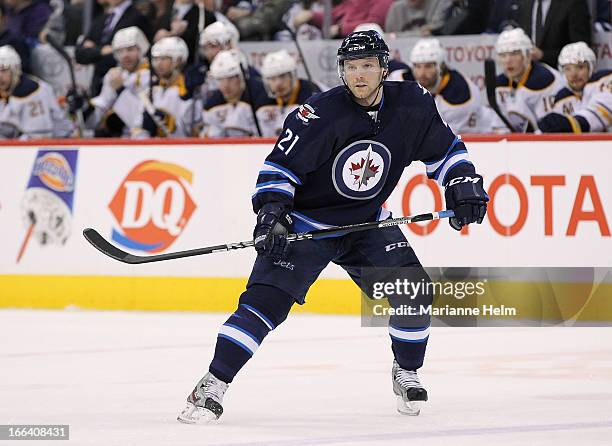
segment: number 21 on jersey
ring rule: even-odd
[[[276,146],[286,155],[288,155],[295,145],[299,139],[299,135],[295,135],[291,129],[287,128],[284,133],[283,138],[279,140]]]

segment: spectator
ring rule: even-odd
[[[610,131],[612,125],[612,70],[602,70],[595,72],[596,56],[592,49],[582,42],[565,45],[560,54],[558,62],[567,83],[567,85],[556,94],[553,112],[543,117],[537,124],[542,132],[562,132],[569,133],[598,132]]]
[[[611,11],[612,7],[612,2],[609,0],[593,0],[593,11],[591,15],[594,17],[595,30],[600,32],[604,31],[607,32],[612,31],[612,25],[611,23],[612,15]]]
[[[521,0],[519,4],[518,17],[518,22],[520,26],[531,38],[535,46],[533,50],[533,59],[543,62],[551,66],[555,66],[561,49],[566,45],[573,42],[583,41],[590,45],[591,41],[591,20],[587,0]]]
[[[456,35],[479,34],[485,31],[492,6],[490,0],[453,0],[453,4],[447,13],[447,17],[443,26],[440,30],[440,35]]]
[[[335,2],[332,12],[332,24],[330,28],[330,36],[333,38],[344,37],[353,31],[359,24],[366,23],[375,23],[383,27],[389,10],[394,0],[341,0]],[[293,23],[296,28],[305,23],[309,23],[319,28],[323,28],[323,11],[305,10],[297,15],[294,19]]]
[[[282,18],[292,4],[294,0],[261,0],[255,10],[250,13],[236,13],[231,7],[228,11],[227,17],[235,24],[239,31],[241,40],[270,40],[275,33],[283,28]]]
[[[520,0],[493,0],[488,21],[487,32],[498,34],[507,29],[515,28],[519,27],[517,19]]]
[[[317,85],[306,79],[300,79],[297,75],[297,65],[295,59],[285,50],[268,53],[262,61],[262,71],[264,86],[270,100],[256,111],[261,128],[263,137],[277,137],[281,132],[285,120],[289,114],[314,94],[321,91]]]
[[[6,14],[7,18],[6,27],[13,34],[24,38],[29,47],[33,47],[37,45],[39,35],[45,26],[52,12],[51,7],[47,1],[43,0],[3,0],[6,7]]]
[[[563,87],[563,81],[559,73],[547,65],[532,60],[533,43],[521,28],[501,32],[495,45],[498,62],[504,74],[497,76],[495,89],[498,106],[516,132],[533,132],[537,130],[537,121],[552,109],[555,95]]]
[[[16,35],[6,27],[6,17],[4,13],[4,7],[0,7],[0,46],[4,46],[9,45],[17,52],[20,58],[22,72],[29,74],[31,74],[30,65],[30,49],[26,44],[22,36]]]
[[[453,0],[399,0],[391,6],[387,14],[385,25],[385,32],[403,33],[405,35],[414,35],[427,36],[435,33],[443,26],[448,11],[452,4]]]
[[[91,88],[91,95],[95,96],[99,93],[103,78],[107,71],[116,64],[113,54],[111,43],[114,35],[118,30],[132,26],[136,26],[142,30],[149,39],[151,35],[149,22],[133,5],[131,0],[98,0],[108,7],[106,13],[96,17],[92,23],[91,28],[80,45],[76,46],[75,55],[76,62],[84,65],[95,64]]]
[[[50,0],[49,3],[53,11],[44,27],[39,34],[39,38],[40,42],[45,43],[47,42],[47,36],[51,36],[58,44],[64,44],[66,35],[65,29],[64,12],[64,0]]]
[[[162,21],[162,28],[157,31],[154,38],[156,42],[164,38],[173,36],[180,37],[187,43],[189,50],[189,64],[193,63],[195,54],[198,48],[199,32],[200,9],[194,0],[175,0],[173,6],[166,15]],[[215,14],[204,8],[204,24],[209,25],[216,21]]]

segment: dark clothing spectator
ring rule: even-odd
[[[288,10],[293,3],[293,0],[261,0],[255,10],[250,14],[235,18],[232,14],[228,14],[228,18],[233,21],[239,31],[241,40],[270,40],[275,33],[283,28],[282,21],[282,17]]]
[[[490,0],[454,0],[453,4],[449,10],[443,27],[439,30],[439,34],[444,35],[459,35],[478,34],[482,33],[486,30],[491,9],[492,6]]]
[[[147,19],[132,5],[130,0],[120,3],[106,13],[98,16],[93,20],[90,30],[82,43],[76,47],[75,58],[78,64],[95,64],[91,88],[91,95],[96,96],[100,91],[103,77],[109,69],[116,65],[111,46],[112,39],[116,31],[132,26],[138,26],[150,40],[151,32]]]
[[[596,0],[593,6],[594,10],[592,16],[594,16],[595,28],[598,31],[612,31],[612,23],[611,25],[612,13],[611,9],[612,7],[612,2],[609,0]]]
[[[161,20],[161,27],[155,36],[156,41],[164,37],[173,36],[181,37],[186,43],[189,49],[189,57],[187,61],[189,65],[193,63],[196,52],[199,47],[199,29],[200,11],[198,6],[194,3],[188,4],[180,4],[175,2],[172,8],[171,7]],[[216,17],[214,13],[205,9],[204,14],[204,25],[207,26],[216,21]],[[173,22],[182,21],[186,22],[186,28],[181,32],[176,32]]]
[[[52,8],[46,0],[5,0],[6,12],[6,29],[16,36],[22,36],[30,47],[35,47],[38,43],[38,38],[39,34],[46,24],[52,12]]]
[[[345,0],[332,8],[332,28],[331,37],[345,37],[354,30],[357,25],[364,23],[376,23],[382,27],[384,27],[388,11],[394,0]],[[309,23],[319,28],[323,27],[323,12],[317,11],[313,11],[312,18]]]
[[[404,33],[405,35],[426,36],[436,33],[444,24],[448,10],[452,6],[453,0],[399,0],[394,3],[388,11],[384,28],[386,32]]]
[[[518,13],[520,0],[494,0],[492,5],[487,28],[487,32],[494,33],[500,33],[506,29],[519,27],[518,20]]]
[[[543,54],[539,57],[535,54],[535,58],[553,67],[557,65],[558,54],[566,44],[583,41],[590,45],[592,40],[592,24],[588,5],[586,0],[521,0],[519,9],[518,20],[520,27],[531,37],[534,44]],[[542,17],[542,21],[538,25],[537,20],[538,15]],[[540,4],[542,8],[541,13],[537,13]]]

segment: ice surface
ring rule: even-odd
[[[175,419],[192,387],[205,372],[213,353],[217,329],[228,315],[224,314],[1,310],[0,315],[0,424],[70,424],[70,445],[186,445],[420,445],[612,445],[612,328],[433,328],[426,361],[420,375],[431,399],[417,418],[397,414],[390,376],[392,358],[385,329],[361,327],[358,317],[293,315],[264,341],[263,345],[230,386],[224,402],[225,413],[218,426],[181,425]],[[64,443],[39,441],[31,444],[57,446]]]

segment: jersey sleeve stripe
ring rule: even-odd
[[[252,196],[252,198],[259,194],[269,192],[275,192],[283,194],[288,196],[292,198],[294,197],[294,187],[287,183],[286,186],[275,185],[265,186],[256,190],[256,191]]]
[[[469,156],[466,150],[460,150],[455,152],[448,158],[445,161],[437,170],[431,172],[429,171],[427,172],[429,177],[438,180],[439,178],[443,178],[450,165],[454,164],[457,160],[462,159],[469,160]]]
[[[428,172],[433,172],[439,168],[449,156],[455,147],[462,139],[457,135],[443,157],[437,161],[431,162],[423,162],[426,166]]]
[[[269,161],[265,161],[262,171],[267,171],[267,173],[272,173],[270,172],[278,173],[286,177],[296,184],[301,185],[302,183],[298,176],[296,175],[288,169],[275,163]]]

